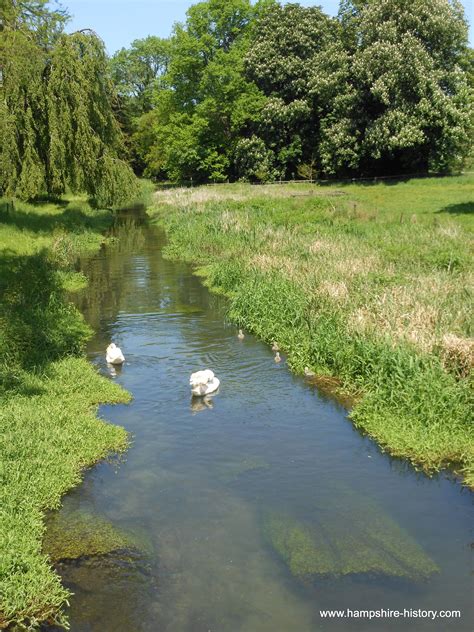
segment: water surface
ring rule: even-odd
[[[124,558],[92,558],[59,566],[65,582],[74,592],[69,613],[73,632],[306,632],[321,630],[472,630],[471,591],[472,495],[445,475],[429,479],[406,464],[381,453],[375,444],[353,428],[343,407],[318,392],[304,379],[291,375],[284,363],[275,365],[271,349],[249,335],[238,341],[235,328],[226,322],[224,301],[209,294],[187,266],[162,259],[163,235],[157,228],[125,222],[115,229],[119,240],[82,265],[91,282],[77,302],[96,333],[90,345],[90,358],[134,395],[130,406],[102,407],[101,414],[110,421],[125,426],[134,440],[123,462],[98,465],[87,474],[84,483],[65,498],[63,512],[82,510],[95,513],[136,538],[142,553]],[[265,515],[283,515],[316,530],[334,519],[334,528],[352,531],[351,517],[355,507],[366,505],[402,530],[441,569],[429,579],[398,579],[370,573],[302,579],[293,575],[265,533]],[[320,609],[461,609],[462,621],[380,620],[322,620]],[[208,402],[191,399],[187,378],[193,370],[211,367],[221,380],[220,392]],[[113,376],[105,364],[105,348],[112,339],[123,349],[127,364]]]

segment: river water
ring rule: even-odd
[[[103,372],[133,393],[132,405],[100,408],[102,417],[129,430],[133,442],[123,461],[100,464],[87,473],[83,484],[65,497],[62,513],[82,511],[98,516],[134,539],[140,552],[60,564],[59,571],[74,594],[69,611],[72,632],[307,632],[319,630],[472,630],[472,495],[447,475],[429,479],[402,461],[390,458],[352,427],[344,408],[304,379],[291,374],[284,363],[276,364],[270,349],[250,335],[239,341],[235,328],[225,320],[225,301],[208,293],[187,265],[165,261],[161,253],[165,238],[158,228],[125,220],[114,230],[118,240],[81,265],[91,284],[76,301],[96,333],[89,347],[90,358]],[[324,609],[461,610],[462,619],[430,621],[418,618],[324,619],[319,612]],[[221,380],[220,392],[208,401],[191,399],[188,381],[190,372],[211,367]],[[127,356],[123,369],[114,375],[105,363],[105,348],[113,339]],[[329,562],[320,565],[312,546]],[[409,568],[412,556],[418,572]]]

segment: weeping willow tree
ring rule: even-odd
[[[10,0],[0,0],[1,15],[0,62],[0,194],[26,199],[36,198],[43,195],[58,196],[69,190],[75,193],[85,192],[94,197],[99,205],[112,206],[124,204],[138,195],[138,184],[133,172],[123,158],[124,148],[121,131],[112,111],[114,93],[103,43],[92,31],[82,31],[68,35],[61,30],[67,17],[62,11],[51,11],[44,0],[21,2]]]

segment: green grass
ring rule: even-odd
[[[27,627],[48,620],[61,620],[61,611],[70,593],[61,586],[59,577],[53,572],[48,558],[42,551],[42,540],[44,532],[43,511],[60,507],[61,496],[81,481],[83,470],[111,452],[126,449],[127,437],[123,429],[101,421],[95,416],[95,405],[101,402],[117,403],[128,401],[128,395],[110,381],[100,377],[86,360],[79,358],[68,358],[51,364],[39,375],[26,373],[20,389],[1,398],[0,421],[1,487],[0,520],[0,591],[1,597],[0,628],[5,627],[11,622],[20,623]]]
[[[2,250],[19,255],[29,255],[37,253],[46,247],[57,249],[59,255],[66,257],[82,252],[93,251],[104,241],[103,232],[112,224],[113,216],[109,210],[94,210],[84,198],[68,196],[54,201],[27,203],[0,198],[0,246]]]
[[[157,192],[154,212],[169,234],[166,256],[193,262],[209,287],[230,297],[229,315],[234,322],[269,342],[276,340],[288,356],[289,365],[300,374],[307,365],[319,375],[338,377],[342,390],[353,395],[357,403],[350,413],[354,423],[393,455],[409,459],[418,468],[430,473],[452,465],[469,485],[474,485],[474,444],[472,428],[471,373],[474,355],[472,332],[472,236],[474,205],[474,176],[420,179],[406,182],[328,186],[296,185],[251,186],[243,184]]]
[[[79,198],[67,198],[42,204],[29,204],[0,200],[0,387],[13,382],[16,371],[28,368],[38,368],[51,361],[72,353],[76,354],[80,352],[90,333],[80,314],[66,299],[65,291],[77,291],[87,282],[84,276],[73,269],[78,254],[96,251],[104,241],[104,231],[113,223],[113,214],[106,210],[93,210],[86,201]]]
[[[0,199],[0,625],[0,630],[12,624],[26,630],[35,629],[44,621],[65,623],[63,609],[69,596],[42,549],[44,530],[44,511],[60,506],[62,495],[80,482],[84,470],[110,453],[125,450],[128,437],[123,429],[106,423],[96,417],[96,405],[101,402],[116,403],[129,401],[129,395],[108,380],[99,376],[81,353],[90,332],[81,315],[67,300],[66,291],[77,290],[86,283],[85,277],[72,268],[79,253],[96,251],[104,241],[103,233],[114,219],[110,211],[92,209],[84,199],[66,198],[53,202],[26,204]]]

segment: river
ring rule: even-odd
[[[89,357],[101,370],[129,390],[135,398],[130,406],[102,406],[100,413],[105,419],[124,426],[132,435],[132,446],[123,460],[100,464],[87,473],[83,484],[65,497],[62,513],[82,511],[99,516],[140,542],[140,554],[86,559],[58,565],[65,584],[74,592],[69,611],[72,632],[308,632],[319,630],[472,630],[471,590],[472,586],[472,495],[446,473],[430,479],[406,463],[382,453],[374,443],[354,429],[340,403],[318,391],[308,380],[292,375],[284,363],[275,364],[271,349],[250,335],[239,341],[235,327],[226,321],[225,300],[210,294],[188,266],[162,259],[163,233],[155,227],[128,219],[113,229],[118,239],[81,264],[91,283],[76,301],[96,333],[89,346]],[[323,619],[320,610],[461,610],[462,619],[430,621],[421,618]],[[207,401],[192,400],[188,382],[191,371],[211,367],[222,382],[219,393]],[[127,356],[124,368],[115,374],[105,364],[105,348],[113,339]],[[411,567],[410,557],[420,557],[420,564]]]

